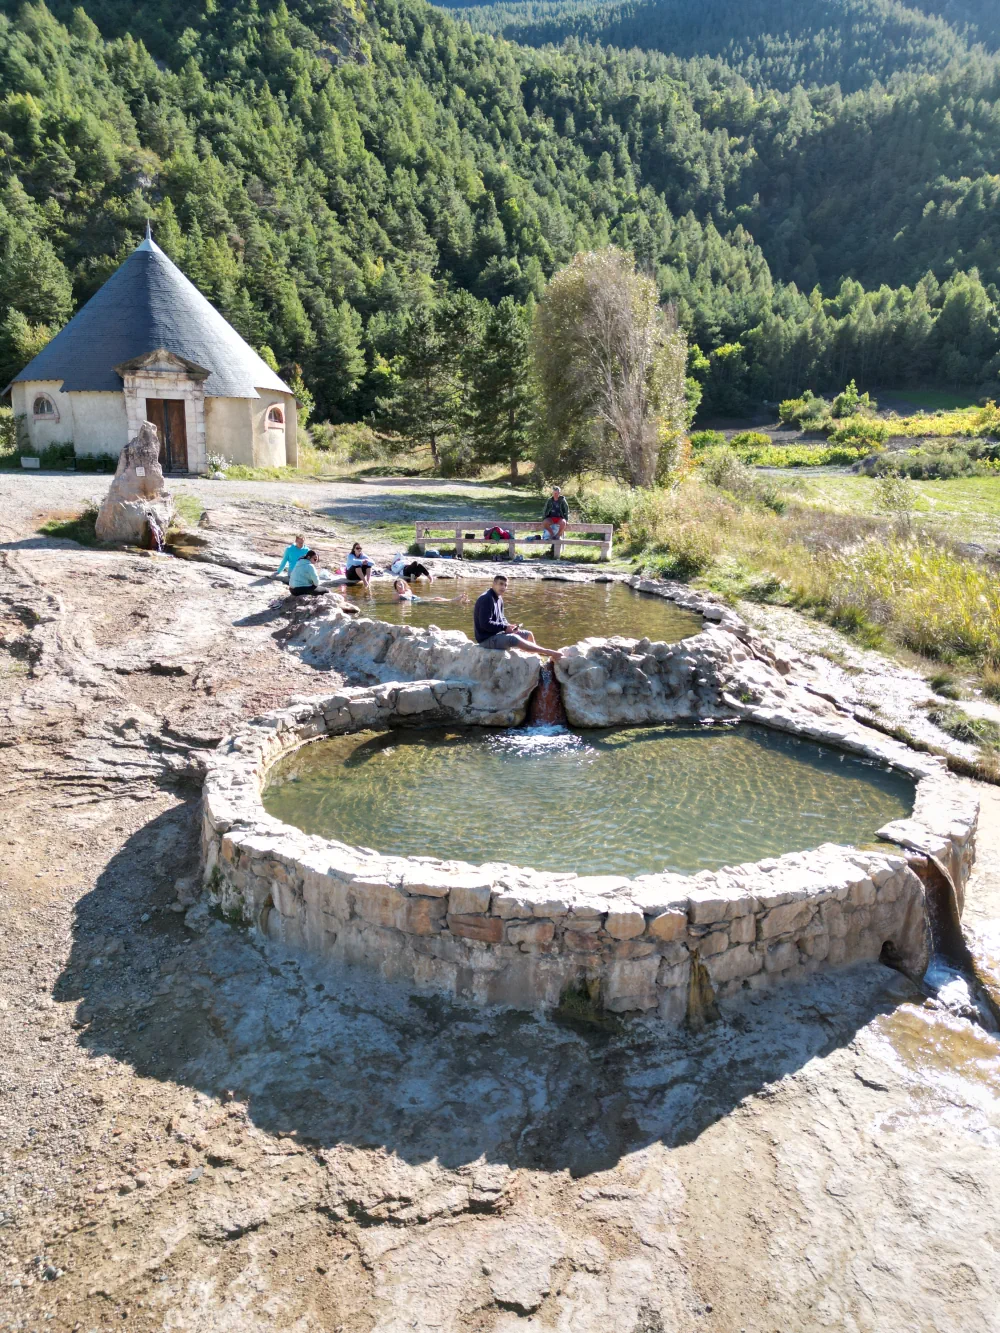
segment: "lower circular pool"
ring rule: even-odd
[[[423,855],[474,862],[507,862],[540,870],[630,875],[666,870],[687,873],[813,848],[825,842],[853,845],[871,843],[879,826],[911,813],[915,786],[905,775],[840,751],[761,727],[708,728],[675,726],[585,731],[446,729],[356,733],[310,744],[285,757],[272,770],[262,798],[268,813],[305,831],[395,855]]]

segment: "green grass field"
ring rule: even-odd
[[[978,542],[993,546],[1000,544],[1000,476],[915,481],[911,483],[917,496],[916,523],[934,532],[962,541]],[[790,497],[810,506],[838,513],[874,514],[876,491],[873,479],[848,473],[832,474],[796,478],[789,488]]]
[[[975,407],[979,400],[979,396],[974,390],[896,389],[881,389],[874,395],[882,406],[891,410],[895,401],[903,402],[926,412],[945,411]]]

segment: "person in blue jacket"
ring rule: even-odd
[[[291,569],[289,577],[290,596],[294,597],[325,594],[328,590],[320,586],[318,574],[316,567],[316,552],[310,549],[304,553],[303,558],[296,561]]]
[[[274,577],[278,577],[287,566],[290,575],[297,562],[307,554],[304,545],[304,539],[302,535],[297,535],[293,543],[286,547],[282,559]]]

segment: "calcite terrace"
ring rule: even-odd
[[[311,836],[267,816],[259,795],[268,770],[281,755],[315,738],[371,728],[520,722],[537,679],[538,661],[515,653],[484,653],[459,635],[331,615],[310,629],[312,652],[335,652],[393,674],[387,683],[333,692],[257,719],[221,746],[204,785],[203,845],[206,883],[222,910],[286,945],[478,1002],[522,1007],[555,1006],[570,991],[611,1012],[645,1012],[673,1025],[744,988],[769,986],[823,969],[888,957],[915,976],[927,966],[929,936],[921,867],[929,854],[948,870],[960,895],[972,865],[978,806],[960,791],[941,762],[858,724],[794,679],[730,611],[708,602],[706,630],[677,644],[590,639],[569,650],[557,669],[570,722],[577,726],[655,723],[674,718],[716,724],[743,719],[810,737],[896,767],[918,783],[913,816],[881,831],[886,851],[829,846],[691,876],[668,873],[626,877],[544,873],[506,863],[474,864],[389,856]]]

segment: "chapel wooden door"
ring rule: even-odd
[[[146,399],[146,419],[156,426],[160,443],[160,462],[164,472],[188,472],[185,406],[184,400],[157,399]]]

